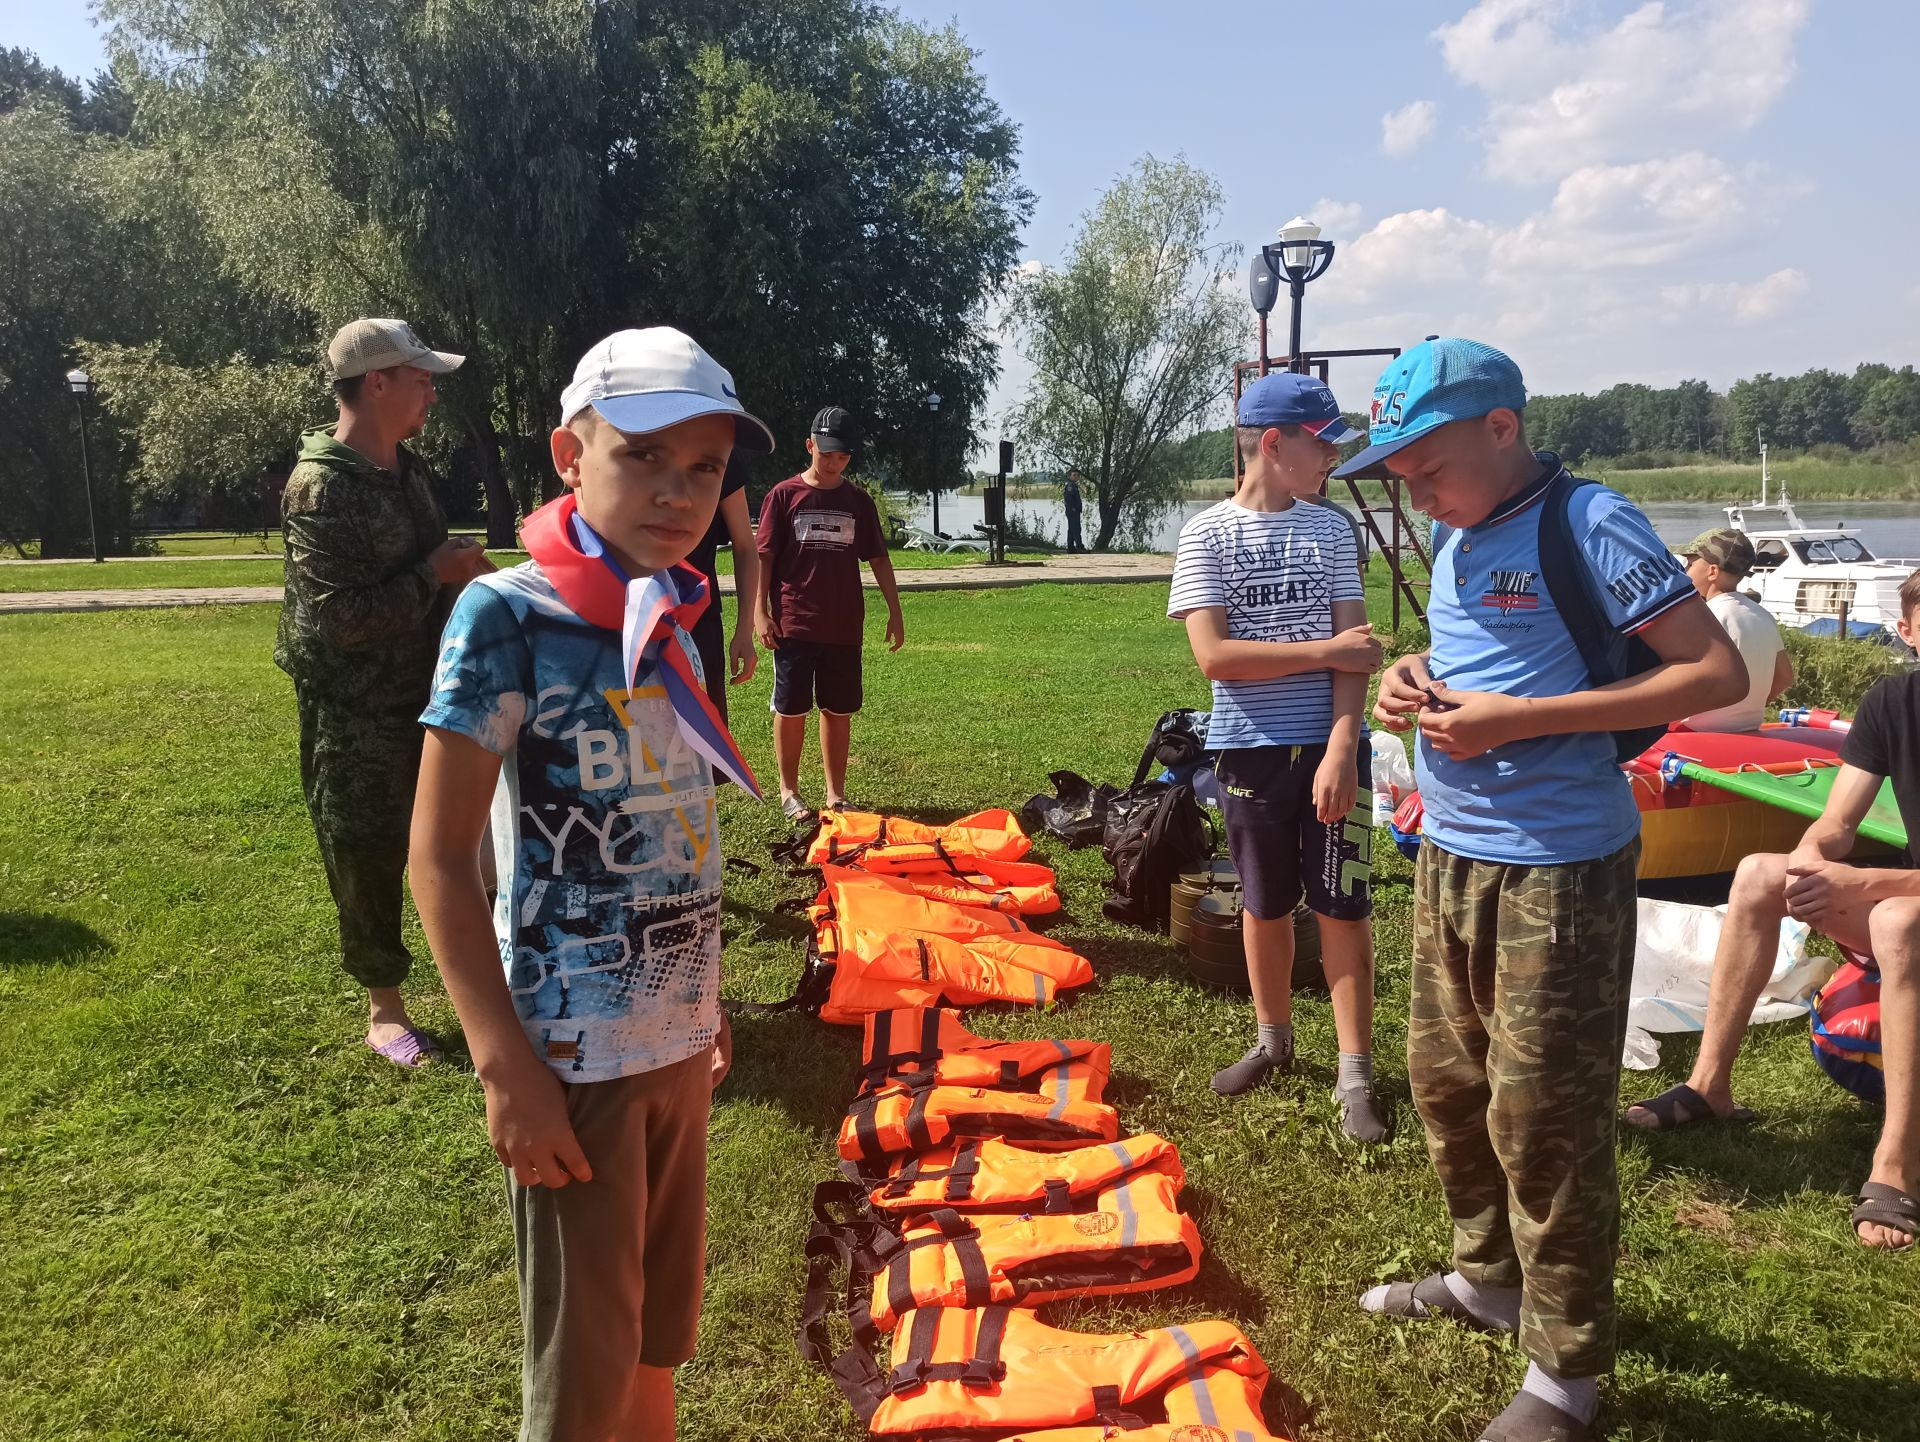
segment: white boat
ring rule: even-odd
[[[1802,628],[1824,621],[1835,626],[1844,618],[1850,630],[1860,624],[1892,630],[1900,617],[1899,589],[1920,561],[1876,557],[1853,529],[1843,525],[1808,526],[1793,510],[1783,482],[1776,503],[1768,500],[1767,446],[1761,445],[1761,495],[1758,503],[1725,507],[1730,526],[1747,534],[1756,552],[1756,566],[1741,589],[1760,603],[1782,626]]]

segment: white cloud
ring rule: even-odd
[[[1360,203],[1321,198],[1306,210],[1306,216],[1321,226],[1325,237],[1339,243],[1347,240],[1360,232],[1364,218],[1364,210]]]
[[[1810,0],[1696,0],[1690,4],[1643,3],[1610,29],[1576,35],[1570,23],[1578,11],[1568,0],[1481,0],[1464,17],[1436,31],[1448,69],[1460,80],[1484,92],[1490,101],[1484,137],[1488,173],[1516,181],[1558,179],[1586,166],[1636,157],[1665,147],[1677,131],[1695,145],[1712,136],[1741,133],[1756,124],[1783,92],[1794,72],[1794,44],[1809,15]]]
[[[1772,319],[1786,310],[1810,289],[1809,281],[1804,272],[1788,266],[1752,283],[1727,282],[1672,285],[1661,288],[1662,302],[1675,311],[1702,310],[1727,315],[1738,321],[1751,322]]]
[[[1506,264],[1596,269],[1657,265],[1691,254],[1737,229],[1749,211],[1741,183],[1721,161],[1697,151],[1626,165],[1595,165],[1579,169],[1562,180],[1546,210],[1530,217],[1502,235],[1495,248],[1496,258]]]
[[[1381,149],[1389,156],[1406,156],[1419,149],[1434,133],[1437,110],[1435,103],[1429,100],[1416,100],[1397,110],[1383,115],[1381,120],[1382,134]]]

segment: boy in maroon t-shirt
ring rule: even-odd
[[[809,712],[818,706],[827,809],[847,809],[845,790],[851,716],[861,708],[864,601],[859,564],[866,560],[888,605],[887,641],[894,652],[904,643],[904,625],[897,588],[876,508],[868,494],[843,479],[857,438],[854,418],[843,408],[829,406],[817,413],[806,445],[811,459],[809,469],[776,485],[761,504],[756,546],[762,563],[755,617],[757,639],[775,655],[774,738],[783,814],[797,821],[812,810],[799,794],[798,774]]]

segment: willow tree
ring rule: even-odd
[[[678,323],[710,346],[796,451],[806,417],[827,398],[862,412],[882,452],[902,425],[902,399],[935,384],[970,408],[990,385],[995,356],[979,315],[1008,266],[1029,201],[1013,170],[1017,136],[985,94],[963,41],[914,28],[864,0],[675,0],[649,5],[568,0],[444,0],[408,6],[327,0],[103,0],[116,51],[138,64],[138,134],[180,156],[226,273],[308,317],[303,363],[332,328],[353,314],[403,314],[434,343],[466,351],[470,362],[443,389],[443,408],[482,465],[493,542],[509,542],[517,508],[530,502],[544,434],[574,358],[597,338],[625,324]]]
[[[1015,289],[1009,318],[1035,371],[1027,393],[1014,412],[1013,422],[1035,467],[1079,468],[1096,509],[1095,549],[1108,549],[1124,521],[1139,529],[1178,500],[1183,479],[1170,464],[1176,444],[1217,408],[1230,387],[1229,369],[1245,329],[1241,303],[1218,282],[1234,251],[1210,241],[1221,215],[1222,195],[1215,179],[1181,160],[1162,162],[1148,155],[1112,186],[1083,218],[1061,266],[1028,272]]]

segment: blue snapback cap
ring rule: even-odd
[[[1438,338],[1413,347],[1394,360],[1382,374],[1374,390],[1370,413],[1370,445],[1331,473],[1338,478],[1386,475],[1384,460],[1439,427],[1455,421],[1481,417],[1501,408],[1522,411],[1527,398],[1520,370],[1506,354],[1478,342],[1460,338]]]
[[[1247,427],[1299,426],[1321,439],[1338,444],[1357,438],[1361,433],[1345,423],[1331,390],[1313,375],[1277,371],[1257,379],[1242,392],[1236,412],[1236,425]]]

